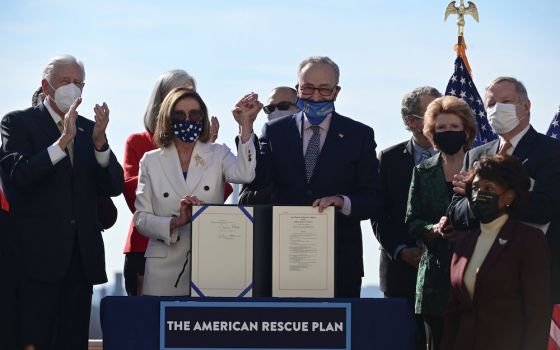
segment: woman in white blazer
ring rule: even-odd
[[[145,255],[146,261],[143,285],[143,294],[159,296],[190,296],[190,273],[191,269],[190,252],[191,247],[190,224],[190,205],[223,203],[224,181],[243,184],[251,182],[255,177],[256,159],[255,148],[252,141],[253,119],[244,115],[235,116],[240,128],[240,140],[236,156],[224,145],[210,143],[210,124],[206,105],[197,93],[185,88],[178,88],[171,91],[164,100],[161,106],[154,135],[154,143],[160,148],[146,153],[141,160],[135,206],[134,222],[140,233],[150,238]],[[253,108],[262,108],[260,102],[254,101]]]

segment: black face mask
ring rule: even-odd
[[[493,221],[501,215],[503,215],[499,207],[499,195],[495,193],[483,191],[473,191],[472,196],[472,208],[473,212],[480,222],[485,224]]]
[[[433,138],[434,142],[441,151],[446,154],[451,155],[455,154],[465,145],[466,141],[466,136],[465,131],[446,131],[442,132],[435,132]]]

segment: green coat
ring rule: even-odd
[[[429,240],[424,238],[424,232],[431,229],[434,224],[438,223],[441,217],[446,215],[447,208],[450,203],[450,199],[443,170],[441,157],[439,153],[414,167],[409,193],[406,217],[406,222],[409,228],[409,233],[418,241],[423,242],[426,248],[423,253],[419,265],[416,288],[415,313],[436,316],[443,316],[449,299],[450,291],[450,267],[453,250],[452,244],[443,238],[437,238]]]

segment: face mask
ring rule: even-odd
[[[504,134],[509,132],[515,128],[519,123],[520,121],[516,114],[515,104],[510,104],[496,103],[493,107],[488,110],[488,120],[490,125],[494,131],[498,134]]]
[[[478,219],[482,223],[489,223],[493,221],[501,215],[502,213],[499,208],[499,195],[495,193],[483,191],[473,191],[472,198],[472,208],[473,212]]]
[[[65,85],[61,86],[55,90],[54,100],[59,109],[64,113],[68,112],[72,104],[80,97],[82,92],[80,88],[73,83]],[[52,87],[50,83],[48,84]]]
[[[296,103],[297,107],[304,112],[307,118],[312,125],[318,125],[330,114],[335,110],[334,105],[334,101],[315,102],[310,100],[298,99]]]
[[[176,138],[186,143],[193,143],[198,139],[202,132],[202,124],[198,123],[194,123],[188,120],[172,120],[172,128]]]
[[[433,137],[434,141],[438,148],[444,153],[450,155],[456,154],[465,144],[466,140],[466,135],[464,131],[447,131],[443,132],[436,132]]]
[[[296,113],[297,112],[287,110],[281,111],[283,110],[275,110],[267,115],[268,120],[271,121],[275,119],[276,119]]]

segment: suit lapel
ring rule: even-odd
[[[480,230],[472,233],[466,238],[462,247],[461,251],[456,253],[458,257],[456,265],[456,274],[452,278],[454,283],[460,286],[459,289],[464,300],[471,304],[472,300],[468,291],[464,283],[464,274],[469,262],[472,257],[476,243],[480,234]]]
[[[531,146],[533,142],[537,136],[537,132],[531,127],[530,127],[526,134],[523,136],[515,148],[513,154],[515,156],[522,162],[523,162],[527,159],[529,154],[531,150]]]
[[[283,149],[275,150],[275,152],[290,154],[294,162],[294,169],[298,169],[300,173],[298,177],[305,180],[306,179],[305,170],[305,165],[303,147],[302,130],[300,129],[302,126],[301,122],[303,119],[303,112],[299,112],[293,115],[288,125],[285,141],[281,144]],[[278,145],[272,145],[272,147],[278,147]],[[301,123],[298,125],[298,120]]]
[[[73,168],[74,170],[81,166],[81,162],[85,161],[87,144],[88,143],[86,137],[88,137],[85,132],[84,123],[82,117],[78,117],[76,121],[76,135],[74,139],[74,146],[73,153],[74,151],[73,164]]]
[[[206,169],[212,162],[212,154],[211,145],[206,143],[196,142],[191,157],[189,165],[188,172],[186,180],[186,188],[187,194],[192,194],[195,188],[196,188],[204,174]]]
[[[171,186],[179,196],[183,197],[186,191],[186,186],[185,181],[183,176],[177,151],[174,144],[172,142],[171,145],[162,150],[159,159],[162,171],[166,177]]]

